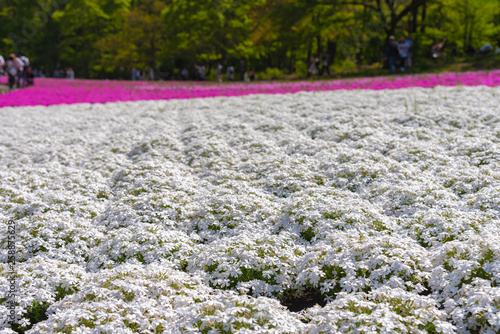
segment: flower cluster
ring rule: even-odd
[[[500,332],[500,132],[499,87],[468,87],[462,86],[375,91],[363,90],[213,98],[4,108],[0,109],[0,222],[0,233],[5,234],[8,219],[15,219],[18,227],[17,258],[19,327],[28,333],[54,332],[233,333],[332,333],[336,332],[491,333]],[[6,320],[6,240],[0,240],[0,317]],[[318,305],[306,308],[298,304],[313,295]],[[0,330],[12,333],[7,323],[1,322]],[[284,308],[295,302],[296,313]]]
[[[397,288],[382,287],[369,293],[339,293],[336,299],[323,308],[316,306],[307,310],[304,314],[306,318],[317,326],[317,331],[324,333],[333,333],[337,332],[348,333],[354,332],[359,333],[374,333],[378,332],[389,333],[455,333],[455,327],[446,321],[447,317],[446,313],[437,309],[435,301],[430,298],[409,293]]]
[[[193,82],[188,83],[176,82],[142,82],[120,81],[76,80],[48,79],[44,78],[36,79],[36,85],[28,90],[20,90],[0,97],[0,107],[11,106],[24,106],[87,103],[101,103],[125,101],[177,99],[184,99],[223,96],[240,96],[254,94],[279,94],[294,93],[304,91],[321,91],[363,89],[379,90],[415,87],[458,86],[456,85],[473,86],[483,85],[493,87],[500,85],[500,70],[494,70],[487,72],[479,71],[475,72],[426,74],[386,77],[351,79],[343,79],[313,82],[309,81],[261,83],[232,83],[220,84]]]

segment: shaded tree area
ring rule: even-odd
[[[445,39],[449,46],[452,42],[461,54],[484,45],[491,42],[495,47],[500,41],[500,0],[0,0],[0,54],[24,51],[36,66],[50,72],[55,69],[72,67],[80,77],[99,78],[127,77],[132,67],[144,69],[151,68],[169,78],[184,68],[190,69],[194,63],[205,63],[209,75],[217,62],[237,66],[243,58],[250,68],[262,71],[268,68],[275,68],[285,73],[295,72],[303,76],[312,57],[328,53],[332,63],[342,66],[357,66],[381,62],[388,35],[404,36],[410,33],[415,42],[414,54],[418,57],[428,57],[432,45]]]

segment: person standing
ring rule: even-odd
[[[241,81],[245,81],[246,67],[244,60],[241,60],[240,65],[240,79]]]
[[[181,72],[181,78],[183,81],[187,81],[189,76],[189,70],[188,72],[187,68],[183,68],[183,70]]]
[[[326,70],[327,75],[330,76],[329,65],[329,57],[328,53],[325,52],[322,57],[322,66],[320,76],[322,76],[324,71]]]
[[[149,69],[149,79],[150,81],[154,81],[155,77],[153,68],[151,66]]]
[[[312,57],[309,63],[308,72],[308,77],[314,77],[317,73],[318,75],[318,69],[316,65],[316,62],[314,57]]]
[[[458,57],[458,46],[456,42],[453,42],[451,45],[451,56],[454,57]]]
[[[386,51],[386,56],[391,74],[395,74],[395,69],[396,63],[399,58],[398,44],[395,41],[395,37],[391,35],[388,39],[388,43]]]
[[[442,54],[443,49],[445,44],[446,39],[442,40],[444,41],[439,42],[432,47],[431,50],[433,59],[437,60]]]
[[[402,72],[406,71],[405,70],[405,66],[409,51],[409,45],[405,42],[405,38],[403,37],[401,37],[398,44],[398,50],[400,58],[400,67]]]
[[[407,35],[405,42],[408,46],[408,52],[405,64],[405,67],[410,68],[412,67],[412,59],[413,51],[412,51],[414,43],[413,42],[410,35]]]
[[[206,69],[204,64],[202,63],[203,64],[198,67],[199,76],[199,80],[201,81],[204,81],[206,76]]]
[[[221,63],[219,61],[216,67],[216,79],[218,83],[222,82],[222,75],[223,67]]]
[[[21,61],[17,58],[15,54],[11,54],[6,64],[6,68],[8,76],[8,80],[9,90],[10,92],[12,90],[17,80],[17,88],[20,88],[19,77],[19,73],[23,70],[23,66]]]
[[[256,78],[256,73],[255,69],[252,69],[250,72],[249,76],[249,80],[252,81],[254,81]]]
[[[30,65],[27,70],[27,86],[33,86],[34,84],[34,78],[35,76],[33,70]]]
[[[3,75],[4,71],[5,63],[4,57],[3,59],[2,55],[0,55],[0,76]]]
[[[228,65],[226,72],[226,76],[228,81],[233,81],[234,79],[234,66],[230,65],[229,67]]]
[[[192,77],[193,81],[197,81],[198,80],[199,72],[199,68],[197,64],[195,62],[192,69]]]
[[[316,55],[314,58],[314,62],[317,70],[319,74],[320,66],[320,59],[319,55]]]
[[[19,84],[22,88],[23,87],[27,85],[27,70],[30,65],[30,61],[21,51],[19,59],[22,63],[23,65],[23,69],[19,74]]]

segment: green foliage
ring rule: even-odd
[[[145,71],[152,67],[156,73],[164,72],[166,77],[172,77],[184,67],[190,69],[195,62],[203,62],[207,69],[207,78],[214,79],[214,67],[217,62],[235,66],[237,78],[239,60],[246,59],[247,69],[254,68],[262,79],[274,79],[282,77],[284,73],[295,72],[300,77],[307,76],[307,65],[313,56],[329,53],[331,72],[352,73],[361,65],[381,64],[385,50],[386,38],[390,33],[399,37],[411,33],[414,43],[415,71],[427,70],[428,65],[424,60],[430,58],[430,50],[433,45],[445,39],[448,54],[452,43],[456,43],[458,53],[462,54],[470,47],[477,49],[482,45],[490,43],[496,48],[500,38],[500,0],[402,0],[394,7],[391,1],[366,0],[357,2],[274,0],[141,0],[0,0],[0,54],[5,55],[13,51],[26,53],[35,67],[44,69],[49,73],[57,68],[73,68],[78,77],[104,78],[128,77],[132,66]]]
[[[141,1],[136,7],[129,11],[125,12],[123,16],[122,29],[106,36],[97,41],[95,45],[100,55],[100,64],[106,68],[111,72],[119,70],[121,68],[129,68],[136,67],[144,69],[147,67],[157,68],[160,64],[158,59],[161,53],[165,40],[165,27],[159,14],[166,6],[164,2],[156,0]]]
[[[301,237],[309,242],[313,239],[316,234],[313,229],[312,227],[308,227],[307,229],[300,232],[300,235]]]
[[[305,77],[307,74],[307,64],[303,61],[297,61],[295,64],[295,72],[297,76],[301,77]]]
[[[356,62],[355,64],[352,60],[346,59],[345,59],[332,66],[334,72],[339,73],[349,73],[354,71],[357,69]]]
[[[34,325],[38,323],[48,319],[46,312],[50,304],[45,302],[41,303],[35,300],[32,304],[27,313],[25,317],[30,321],[30,325],[26,327],[22,327],[16,324],[11,328],[15,331],[19,333],[23,333],[28,330]]]
[[[175,57],[181,57],[204,62],[213,61],[230,57],[237,58],[244,58],[256,55],[254,44],[249,38],[252,28],[251,8],[263,2],[256,0],[212,0],[196,1],[174,0],[162,12],[163,18],[169,38],[166,44],[170,54]]]
[[[442,0],[437,2],[434,6],[436,9],[426,22],[428,26],[427,31],[427,37],[435,41],[445,38],[449,41],[457,43],[459,50],[465,50],[470,46],[476,49],[485,44],[493,42],[493,38],[500,33],[500,27],[497,20],[500,12],[500,2],[497,0]]]
[[[57,46],[58,50],[61,50],[60,57],[60,61],[70,64],[74,67],[76,72],[91,77],[100,77],[102,74],[111,70],[99,62],[99,50],[96,45],[103,35],[107,35],[119,30],[123,23],[123,16],[128,10],[131,1],[95,0],[70,0],[65,7],[53,12],[52,18],[58,26],[61,36],[61,41]]]
[[[277,79],[283,77],[284,73],[280,69],[276,68],[267,68],[265,72],[259,74],[259,77],[263,79],[270,80]]]

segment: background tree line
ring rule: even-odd
[[[217,61],[237,67],[241,59],[246,59],[247,67],[262,71],[268,68],[276,68],[286,73],[305,74],[306,63],[312,56],[328,52],[333,63],[343,66],[353,66],[377,63],[382,59],[388,34],[399,36],[411,34],[415,44],[415,57],[428,57],[431,46],[445,38],[448,43],[455,42],[459,53],[490,43],[497,45],[500,40],[500,0],[94,0],[0,0],[0,54],[5,55],[13,51],[24,51],[34,65],[49,70],[72,67],[80,77],[99,78],[129,77],[130,69],[151,67],[167,78],[197,62],[205,63],[210,73]]]

